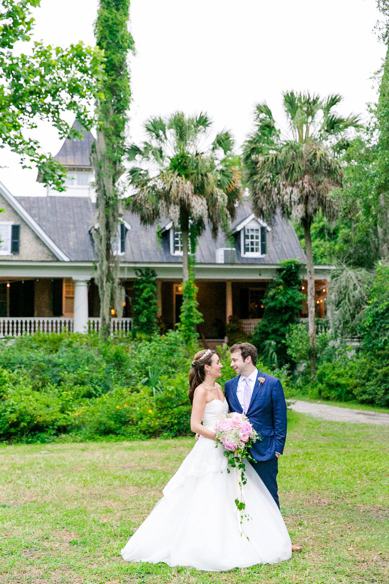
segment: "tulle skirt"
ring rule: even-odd
[[[251,465],[246,461],[247,482],[243,488],[243,499],[246,505],[244,513],[250,516],[241,523],[234,500],[240,495],[235,471],[227,472],[227,460],[220,447],[216,448],[214,441],[201,437],[163,491],[164,495],[121,552],[124,560],[154,563],[164,562],[170,566],[188,566],[207,571],[221,571],[263,563],[274,563],[289,559],[291,555],[291,541],[281,514],[271,495]]]

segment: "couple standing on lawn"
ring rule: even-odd
[[[188,566],[207,571],[221,571],[264,563],[276,563],[290,558],[293,551],[302,549],[292,544],[279,509],[277,484],[278,460],[284,449],[287,425],[286,405],[281,383],[278,379],[257,370],[257,349],[249,343],[240,343],[231,348],[231,364],[238,376],[225,383],[225,395],[216,380],[221,376],[222,365],[216,352],[209,349],[200,351],[195,355],[189,375],[189,398],[192,404],[191,428],[198,439],[194,447],[164,489],[162,498],[122,551],[122,556],[126,561],[164,562],[171,566]],[[215,445],[215,423],[228,412],[244,413],[261,438],[252,446],[251,453],[256,462],[245,464],[246,483],[243,488],[245,515],[242,521],[235,502],[239,495],[239,486],[236,472],[229,472],[223,450]]]

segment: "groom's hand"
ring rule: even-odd
[[[277,459],[280,457],[280,453],[276,452],[275,454]]]

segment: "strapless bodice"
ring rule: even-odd
[[[228,412],[228,404],[225,398],[223,402],[217,398],[206,404],[202,420],[204,426],[212,430],[213,430],[216,423],[220,418],[224,414]]]

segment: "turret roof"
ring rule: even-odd
[[[78,168],[91,168],[90,155],[91,147],[94,141],[94,138],[91,132],[85,129],[77,119],[74,122],[72,127],[79,132],[83,133],[83,139],[71,139],[67,138],[64,142],[58,153],[54,157],[54,159],[61,163],[64,167],[73,169]]]

